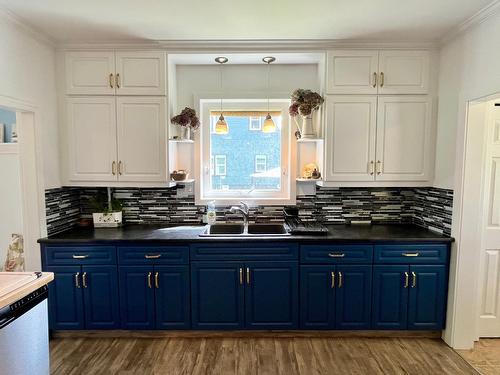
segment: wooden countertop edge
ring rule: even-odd
[[[54,274],[51,272],[43,272],[41,277],[33,281],[28,284],[13,291],[1,297],[0,298],[0,308],[7,306],[16,301],[22,298],[28,294],[45,285],[52,281],[54,278]]]

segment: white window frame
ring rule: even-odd
[[[254,171],[255,173],[266,172],[267,170],[267,155],[260,154],[256,154],[258,155],[255,155],[254,166]],[[263,169],[262,170],[258,168],[259,165],[263,165]]]
[[[250,116],[249,121],[249,130],[252,131],[261,131],[262,129],[262,117],[258,116],[260,117],[254,116]],[[258,120],[258,125],[257,127],[253,127],[252,124],[252,120]]]
[[[217,155],[213,155],[214,161],[214,172],[213,176],[226,176],[227,174],[227,159],[226,155],[218,154]],[[223,173],[219,172],[219,167],[223,167],[224,172]],[[223,160],[223,164],[222,165],[218,165],[218,160]]]
[[[210,120],[210,112],[220,110],[220,99],[215,95],[206,94],[206,95],[195,95],[195,99],[199,106],[201,125],[195,141],[195,153],[194,166],[196,183],[195,188],[195,204],[203,205],[213,200],[219,205],[232,205],[243,200],[251,204],[268,205],[275,205],[296,204],[295,163],[295,144],[292,140],[293,133],[290,118],[288,114],[289,99],[271,99],[270,104],[270,111],[281,111],[282,115],[281,124],[281,170],[282,174],[280,190],[271,191],[261,190],[239,191],[215,191],[211,189],[210,142],[211,131]],[[224,100],[224,109],[228,111],[267,111],[267,103],[266,92],[251,98],[233,99],[225,95]],[[279,94],[281,98],[286,98],[287,94]]]

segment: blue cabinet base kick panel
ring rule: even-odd
[[[450,250],[450,243],[343,243],[328,241],[315,244],[296,242],[267,242],[153,243],[118,242],[114,243],[62,243],[41,245],[43,271],[55,272],[55,281],[49,285],[49,310],[50,328],[54,330],[94,330],[115,329],[138,330],[384,330],[442,330],[445,322]]]

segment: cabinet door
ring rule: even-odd
[[[165,53],[160,51],[126,51],[122,52],[116,52],[116,74],[117,72],[116,91],[117,95],[151,95],[162,96],[166,95],[166,62]]]
[[[191,290],[192,324],[193,328],[200,329],[240,329],[244,327],[244,268],[243,264],[235,262],[193,262],[191,265]]]
[[[376,132],[377,96],[328,96],[326,102],[327,110],[325,132],[326,137],[325,150],[325,170],[324,177],[326,181],[374,181],[375,142]]]
[[[118,277],[117,266],[109,266],[99,265],[97,266],[82,266],[82,283],[85,307],[85,325],[86,329],[116,329],[120,328],[120,315],[119,300]]]
[[[379,97],[378,102],[377,135],[377,169],[376,180],[387,181],[426,181],[431,177],[431,162],[433,153],[431,138],[432,125],[431,120],[431,101],[425,96],[389,96],[387,97]]]
[[[250,262],[245,264],[245,276],[246,280],[245,297],[245,313],[246,327],[256,329],[290,329],[297,328],[298,324],[298,267],[297,262]]]
[[[400,51],[394,50],[392,51],[381,51],[379,55],[379,94],[427,94],[429,86],[429,51]]]
[[[189,274],[189,269],[187,265],[185,266],[154,266],[155,298],[156,324],[156,328],[163,329],[184,329],[190,327]]]
[[[125,182],[159,182],[166,181],[166,115],[165,110],[166,106],[164,97],[117,97],[118,153],[118,165],[119,180]]]
[[[376,75],[378,71],[378,51],[366,50],[367,51],[345,50],[330,51],[327,55],[327,94],[377,94],[377,88]]]
[[[155,328],[154,311],[153,267],[135,266],[119,266],[120,286],[120,298],[122,327],[125,329],[151,329]]]
[[[371,325],[371,305],[372,283],[372,265],[345,265],[343,264],[336,267],[337,282],[336,301],[336,328],[349,330],[356,329],[369,329]]]
[[[81,266],[56,266],[54,267],[47,267],[47,272],[53,272],[55,276],[54,281],[48,284],[49,288],[49,316],[50,328],[56,330],[62,330],[67,329],[72,330],[84,328],[84,310],[81,283]]]
[[[114,95],[115,91],[115,59],[114,52],[110,51],[94,52],[67,52],[65,56],[66,80],[66,94],[71,95]]]
[[[408,286],[406,283],[406,274],[410,275],[408,265],[374,265],[373,271],[372,328],[375,329],[406,329],[407,325],[408,297]]]
[[[446,266],[442,265],[420,265],[416,266],[410,266],[410,279],[409,300],[408,323],[408,329],[438,330],[443,328],[444,324],[444,318],[445,310],[447,277]]]
[[[68,177],[70,181],[116,181],[116,159],[117,155],[116,138],[116,124],[115,99],[110,97],[72,97],[66,99],[67,125]]]
[[[313,266],[300,266],[300,328],[305,329],[335,329],[335,266]]]

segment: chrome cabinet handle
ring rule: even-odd
[[[240,267],[239,270],[239,279],[240,285],[243,285],[243,268]]]
[[[379,159],[376,163],[377,165],[376,169],[377,175],[380,175],[382,172],[382,168],[381,170],[382,164],[382,163]]]
[[[84,288],[87,288],[88,287],[87,282],[87,274],[85,271],[82,275],[82,283]]]
[[[375,169],[374,161],[372,161],[374,160],[370,161],[370,175],[374,175]]]
[[[147,283],[149,288],[151,289],[152,287],[152,279],[151,281],[152,274],[150,271],[147,276]]]
[[[116,167],[116,161],[113,161],[112,164],[112,174],[115,175],[116,175],[117,172]]]
[[[156,272],[155,275],[155,288],[158,289],[159,289],[159,272]]]
[[[120,78],[120,74],[118,72],[116,75],[116,87],[119,88],[120,88],[121,82]]]
[[[372,85],[372,86],[374,89],[377,85],[377,74],[375,71],[373,74]]]
[[[331,287],[332,289],[335,288],[335,273],[333,270],[331,273]]]
[[[383,87],[384,85],[384,80],[385,76],[384,78],[384,73],[382,72],[380,72],[380,87]]]
[[[113,79],[114,76],[112,72],[109,76],[109,84],[110,88],[114,88],[113,83],[114,80]]]
[[[415,288],[417,284],[417,276],[415,272],[411,272],[412,274],[412,286],[410,287]]]
[[[341,258],[345,257],[345,254],[343,253],[328,253],[328,256],[334,258]]]
[[[408,272],[404,272],[405,278],[404,288],[408,288],[409,282],[409,276]]]
[[[342,272],[339,271],[338,274],[338,287],[341,288],[342,288],[343,284],[343,276]]]
[[[89,255],[87,254],[83,255],[79,255],[73,254],[72,257],[74,259],[85,259],[89,257]]]
[[[403,256],[408,257],[418,257],[420,255],[419,252],[414,252],[416,253],[402,253]]]
[[[161,257],[161,254],[145,254],[145,258],[148,259],[157,259]]]
[[[74,275],[74,279],[76,288],[80,288],[81,286],[80,287],[79,277],[80,273],[78,272]]]
[[[247,266],[246,271],[246,279],[247,285],[250,285],[250,270]]]

